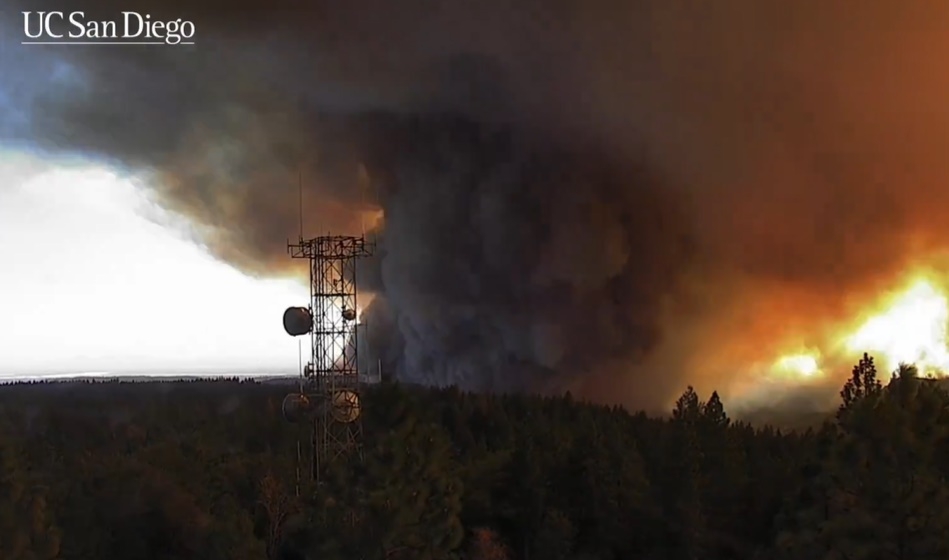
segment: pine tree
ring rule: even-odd
[[[858,363],[853,368],[851,377],[845,384],[841,391],[842,403],[840,409],[842,413],[851,408],[855,403],[864,398],[871,397],[879,394],[882,389],[881,383],[877,377],[877,373],[873,358],[865,353]]]
[[[683,422],[687,424],[692,424],[697,423],[702,414],[702,406],[698,395],[692,386],[689,386],[685,392],[677,399],[673,413],[673,418],[677,421]]]
[[[945,471],[939,467],[937,458],[940,444],[949,438],[949,396],[933,384],[918,384],[913,368],[903,367],[885,390],[875,380],[872,362],[865,356],[842,392],[843,403],[839,432],[829,455],[820,465],[819,472],[826,473],[809,486],[820,491],[818,499],[805,503],[792,531],[786,532],[780,544],[787,558],[842,558],[868,560],[879,558],[936,558],[949,556],[949,490],[946,486]]]
[[[570,459],[572,468],[568,475],[575,485],[572,492],[576,497],[569,509],[578,531],[578,548],[602,558],[625,558],[638,554],[651,535],[646,534],[658,514],[650,496],[651,490],[637,442],[629,433],[607,424],[576,440]]]
[[[677,474],[678,482],[673,493],[668,496],[672,501],[670,515],[678,529],[679,535],[679,555],[688,560],[696,560],[705,557],[707,542],[706,520],[702,500],[703,483],[702,468],[704,460],[699,430],[703,420],[703,411],[705,407],[693,387],[689,386],[676,403],[673,413],[672,430],[674,441],[672,470]]]
[[[265,537],[266,549],[266,555],[269,560],[275,560],[284,535],[285,526],[287,519],[296,510],[294,500],[283,484],[269,471],[260,481],[260,495],[259,502],[266,515],[266,524],[267,528]]]
[[[730,421],[726,413],[717,391],[713,391],[708,401],[701,405],[701,411],[700,416],[702,424],[710,428],[722,430],[730,425]]]
[[[434,560],[444,558],[459,548],[464,538],[464,531],[460,519],[463,488],[452,457],[450,442],[440,427],[420,421],[406,410],[388,433],[381,434],[373,440],[363,463],[353,456],[348,463],[340,464],[317,493],[317,504],[323,529],[322,538],[316,539],[319,557],[353,557],[371,559],[407,559]]]

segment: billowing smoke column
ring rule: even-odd
[[[213,254],[253,275],[291,274],[283,243],[296,235],[296,175],[303,170],[306,212],[312,230],[355,233],[381,208],[381,255],[363,288],[378,293],[368,317],[374,327],[372,348],[404,379],[495,389],[573,388],[596,398],[639,404],[660,403],[689,383],[716,383],[789,341],[805,344],[819,322],[851,311],[849,301],[880,286],[914,259],[945,246],[949,227],[938,211],[949,210],[947,136],[949,85],[943,66],[949,6],[890,2],[727,2],[493,0],[440,2],[365,0],[324,0],[305,10],[289,0],[235,3],[137,2],[134,8],[160,19],[190,18],[196,25],[195,47],[7,48],[0,50],[3,139],[55,154],[84,154],[124,168],[145,181],[161,204],[188,217]],[[74,4],[91,19],[115,19],[129,4],[102,0]],[[4,37],[19,36],[22,23],[11,6],[4,14]],[[36,11],[34,1],[15,6]]]
[[[470,387],[511,389],[526,383],[533,387],[560,372],[588,376],[611,363],[626,364],[640,360],[660,339],[658,320],[662,297],[675,291],[679,273],[688,260],[688,223],[677,214],[677,202],[650,177],[594,151],[563,147],[525,131],[473,122],[463,117],[437,115],[399,119],[385,136],[379,155],[369,155],[370,175],[379,176],[385,217],[379,291],[389,306],[401,337],[401,367],[407,376],[433,383],[451,381]]]

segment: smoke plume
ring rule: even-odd
[[[252,275],[295,275],[284,242],[298,235],[297,182],[302,171],[307,234],[376,228],[381,249],[363,288],[377,294],[369,314],[374,350],[404,379],[482,389],[573,390],[591,398],[638,405],[662,404],[687,384],[724,389],[749,383],[745,368],[789,344],[807,345],[860,299],[946,246],[949,166],[949,79],[941,56],[949,49],[949,5],[890,1],[844,2],[633,0],[422,1],[349,0],[241,2],[119,1],[23,2],[7,6],[3,30],[2,139],[53,154],[84,154],[143,176],[157,201],[190,219],[212,254]],[[45,47],[13,45],[24,25],[17,9],[85,10],[88,19],[116,19],[124,9],[196,23],[195,46],[178,47]]]

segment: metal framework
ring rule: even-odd
[[[288,396],[283,409],[289,420],[295,413],[299,420],[312,421],[310,465],[313,478],[318,484],[326,465],[343,455],[355,452],[361,454],[360,381],[358,350],[359,313],[356,285],[357,261],[361,258],[371,256],[374,246],[363,237],[341,236],[323,236],[287,244],[290,258],[309,260],[310,302],[306,312],[299,308],[309,322],[310,348],[309,360],[302,372],[300,394]],[[290,331],[285,314],[285,327],[291,336],[305,333]],[[289,406],[296,411],[287,411],[291,398],[296,401]]]

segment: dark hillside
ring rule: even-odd
[[[855,558],[870,549],[916,558],[945,557],[949,543],[949,497],[945,486],[949,455],[940,451],[949,432],[949,396],[936,384],[900,378],[884,389],[869,381],[864,362],[859,387],[845,392],[846,409],[821,429],[794,433],[730,422],[716,394],[704,401],[690,390],[682,396],[670,420],[659,420],[623,410],[576,403],[570,398],[502,397],[384,385],[369,388],[364,398],[365,460],[340,461],[318,493],[304,485],[299,499],[294,496],[296,430],[281,419],[282,384],[230,380],[157,383],[73,382],[16,384],[0,387],[0,558],[12,560],[77,559],[453,558],[486,559],[813,559],[833,548]]]

